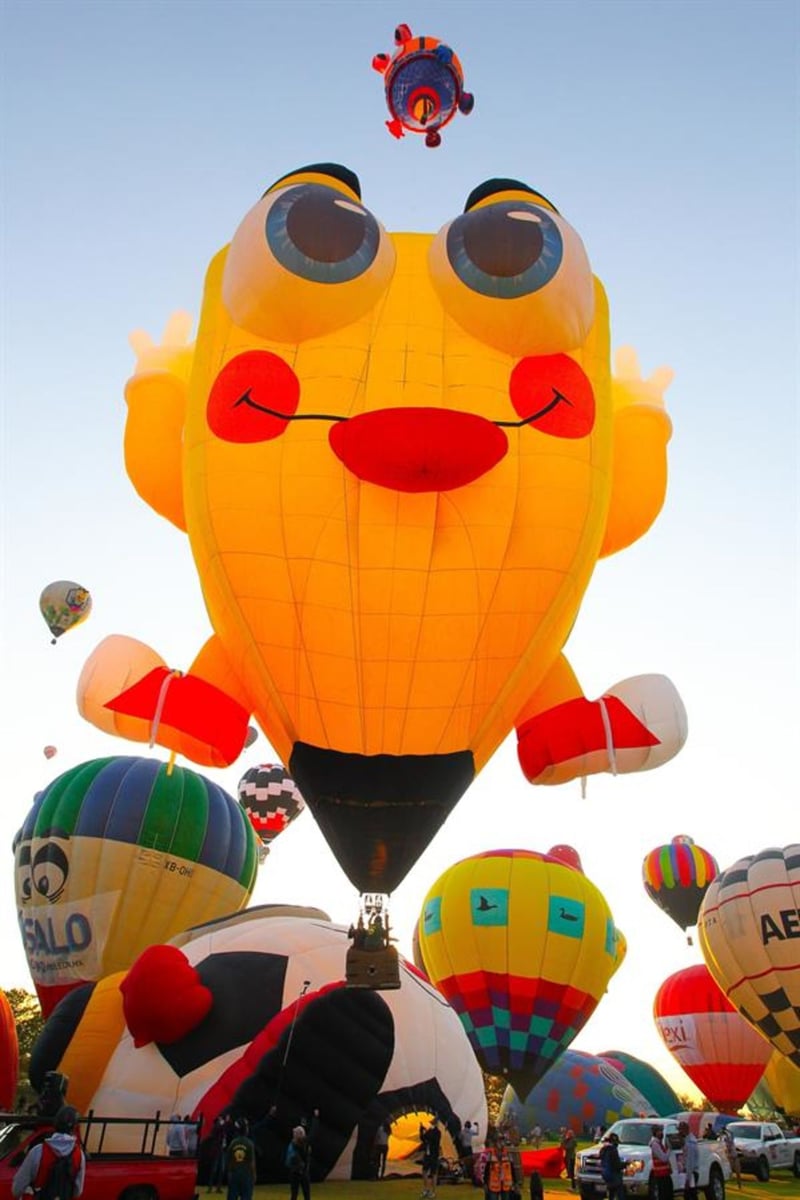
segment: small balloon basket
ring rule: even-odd
[[[366,893],[360,897],[360,908],[357,923],[350,927],[348,935],[352,942],[346,956],[346,987],[379,990],[391,990],[400,988],[399,957],[396,948],[391,944],[388,899],[384,894]]]

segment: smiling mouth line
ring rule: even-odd
[[[253,400],[249,388],[233,404],[233,408],[244,405],[263,413],[285,421],[316,420],[335,422],[345,422],[351,418],[338,415],[319,413],[311,413],[289,414],[264,406]],[[573,408],[572,402],[556,388],[552,387],[553,399],[546,405],[528,417],[517,421],[505,420],[498,420],[490,422],[498,427],[519,428],[529,424],[543,417],[553,410],[558,404],[563,402]]]

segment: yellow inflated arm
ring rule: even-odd
[[[623,348],[617,354],[612,382],[613,428],[612,485],[606,529],[600,555],[605,557],[635,542],[646,532],[659,514],[665,498],[667,483],[667,444],[671,436],[672,423],[664,408],[663,393],[671,381],[673,372],[667,367],[658,368],[648,380],[642,379],[635,352],[630,348]]]
[[[187,341],[192,318],[187,314],[179,313],[170,318],[159,346],[143,331],[135,331],[129,340],[137,356],[136,371],[126,384],[125,395],[128,406],[124,443],[126,470],[137,492],[153,508],[182,530],[186,530],[183,497],[182,464],[182,445],[189,376],[193,358],[193,346]]]

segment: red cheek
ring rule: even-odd
[[[543,433],[564,438],[579,438],[587,436],[593,428],[595,416],[595,398],[589,378],[577,362],[564,353],[544,356],[527,357],[518,362],[511,373],[509,388],[511,401],[519,417],[530,422],[530,426]]]
[[[240,354],[225,365],[212,385],[207,404],[207,418],[210,428],[217,437],[229,442],[250,443],[274,439],[282,434],[298,406],[300,394],[299,380],[292,369],[282,358],[270,352],[254,350]]]

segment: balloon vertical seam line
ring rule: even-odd
[[[600,712],[606,740],[606,748],[609,759],[610,773],[614,776],[618,774],[617,767],[616,753],[613,738],[613,734],[605,697],[601,696],[597,702]]]
[[[285,439],[281,438],[279,452],[280,460],[278,473],[281,498],[279,506],[281,538],[284,559],[287,565],[286,571],[292,598],[297,636],[294,658],[294,669],[295,673],[294,686],[299,694],[300,689],[298,685],[303,664],[306,670],[318,718],[326,742],[328,737],[319,697],[316,690],[314,677],[301,618],[302,602],[297,593],[292,568],[295,560],[288,554],[287,521],[289,509],[284,502],[283,490],[287,473],[282,469],[286,451]],[[287,724],[286,731],[293,743],[296,739],[296,732],[291,721],[291,733]],[[305,579],[307,585],[310,573],[310,567]]]
[[[519,476],[520,466],[519,459],[515,458],[516,478],[514,493],[513,514],[507,525],[505,543],[495,574],[495,579],[491,594],[484,608],[484,617],[476,637],[477,646],[484,634],[495,597],[500,586],[501,578],[506,577],[506,567],[512,534],[516,526],[519,507]],[[470,742],[474,757],[478,752],[478,747],[484,736],[483,732],[492,715],[505,705],[507,696],[507,689],[501,689],[490,705],[485,706],[485,710],[477,727],[471,725],[470,734]],[[474,676],[473,688],[477,688],[477,670]],[[460,513],[454,499],[453,506]]]

